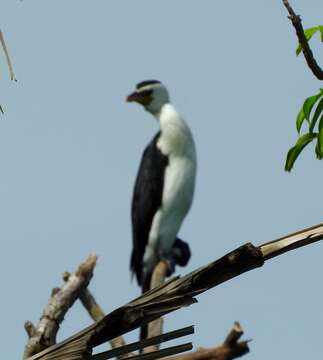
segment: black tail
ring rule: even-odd
[[[190,259],[191,255],[190,247],[189,247],[188,243],[187,243],[182,240],[178,238],[177,237],[172,250],[176,265],[182,266],[182,267],[187,265]]]
[[[151,282],[152,273],[146,275],[144,280],[142,280],[142,285],[141,283],[142,289],[142,294],[143,294],[150,290],[150,286]],[[148,324],[144,324],[146,325],[142,325],[140,329],[140,340],[143,340],[147,338],[148,334]]]

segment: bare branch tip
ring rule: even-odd
[[[234,324],[233,329],[238,332],[242,332],[243,334],[243,331],[241,325],[238,321],[235,321]]]
[[[88,273],[93,271],[96,265],[98,257],[94,254],[91,254],[84,262],[80,264],[76,274],[82,276],[87,275]]]
[[[29,338],[31,338],[35,335],[37,331],[35,327],[31,321],[26,321],[24,324],[25,331],[26,331]]]

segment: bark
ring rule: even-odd
[[[43,312],[37,326],[34,326],[29,320],[25,324],[25,329],[28,335],[29,339],[25,347],[24,358],[25,359],[55,344],[57,333],[67,311],[72,306],[82,290],[86,288],[93,274],[93,271],[96,264],[97,258],[95,255],[90,255],[85,262],[81,263],[77,271],[71,274],[65,284],[60,288],[54,288],[48,303]]]

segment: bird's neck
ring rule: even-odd
[[[191,147],[194,152],[194,142],[189,128],[183,119],[172,104],[167,103],[163,105],[160,111],[156,116],[159,123],[161,134],[158,145],[164,154],[171,154],[171,153],[179,155],[188,152]]]
[[[180,126],[186,123],[184,121],[173,105],[169,103],[165,103],[160,109],[159,112],[154,115],[157,119],[159,123],[161,131],[166,130],[170,127],[179,126]]]

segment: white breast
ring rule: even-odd
[[[175,240],[180,228],[181,224],[190,208],[193,199],[195,180],[195,172],[196,166],[192,160],[184,157],[172,157],[171,155],[169,165],[166,171],[164,182],[164,187],[159,232],[159,236],[160,244],[166,252],[170,250]]]
[[[149,236],[149,240],[144,259],[144,263],[158,248],[158,251],[168,252],[172,247],[175,241],[182,222],[190,208],[193,198],[195,184],[196,166],[196,154],[194,141],[189,128],[185,122],[171,105],[167,104],[163,108],[159,118],[160,123],[161,133],[157,146],[169,159],[169,163],[166,169],[164,180],[164,186],[162,198],[162,207],[156,214],[154,218]]]

